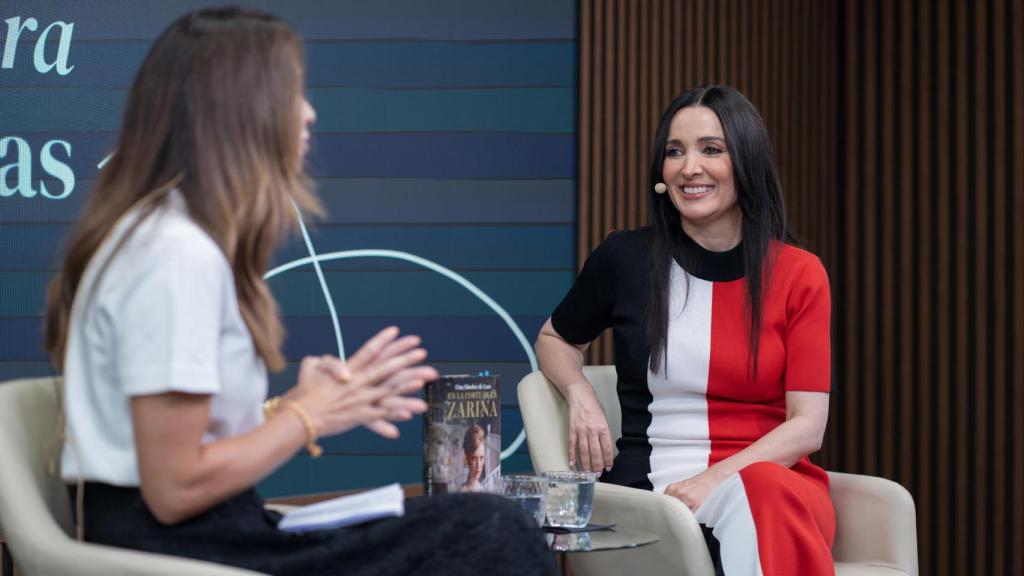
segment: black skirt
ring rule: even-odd
[[[84,523],[86,541],[102,544],[209,561],[277,575],[455,575],[554,575],[553,558],[543,534],[519,506],[493,495],[463,494],[407,499],[405,515],[351,527],[302,533],[283,532],[276,528],[281,515],[265,509],[263,500],[251,489],[192,519],[173,526],[162,525],[153,517],[137,488],[122,488],[99,483],[85,484]],[[68,488],[74,500],[75,487]]]

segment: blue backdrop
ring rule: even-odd
[[[329,216],[311,226],[309,246],[299,236],[279,250],[270,282],[290,333],[285,348],[292,367],[270,381],[274,393],[293,385],[296,362],[304,355],[352,351],[377,329],[393,323],[423,336],[433,362],[444,373],[496,372],[503,378],[503,433],[506,449],[522,429],[513,388],[530,367],[528,348],[547,315],[568,288],[575,274],[576,72],[576,3],[571,0],[448,0],[238,2],[276,13],[295,25],[306,39],[308,94],[318,113],[309,163]],[[6,1],[0,6],[2,59],[0,63],[0,380],[52,373],[40,343],[44,292],[66,236],[95,180],[98,163],[112,151],[127,90],[151,40],[183,11],[209,3],[145,1]],[[403,424],[401,439],[389,442],[363,430],[325,441],[326,456],[314,462],[302,454],[261,485],[268,496],[376,485],[387,481],[418,482],[421,474],[422,422]],[[524,444],[503,463],[506,469],[530,468]],[[308,261],[312,250],[320,259],[325,285]]]

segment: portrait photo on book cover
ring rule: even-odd
[[[443,377],[429,386],[427,394],[429,407],[426,417],[424,464],[425,488],[429,495],[460,492],[492,492],[500,475],[500,408],[497,376],[479,377]]]

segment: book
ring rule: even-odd
[[[336,528],[359,524],[387,517],[399,517],[404,515],[404,492],[398,483],[352,495],[344,496],[298,508],[284,515],[278,525],[279,530],[297,532]]]
[[[500,436],[500,384],[498,375],[445,375],[427,386],[426,393],[428,409],[424,417],[424,492],[428,495],[461,492],[493,492],[500,474],[501,441]]]

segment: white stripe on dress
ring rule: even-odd
[[[714,535],[720,543],[720,554],[724,573],[729,576],[762,576],[758,546],[756,529],[743,483],[739,473],[734,473],[727,478],[709,497],[696,513],[697,521],[711,528]]]
[[[677,264],[673,264],[670,281],[668,338],[666,347],[667,373],[660,368],[656,374],[648,368],[647,380],[653,399],[648,409],[652,417],[647,433],[652,449],[650,459],[651,471],[648,476],[655,492],[663,493],[667,485],[693,476],[707,469],[710,453],[707,393],[711,343],[712,283],[687,275]],[[687,299],[687,285],[690,293]]]

